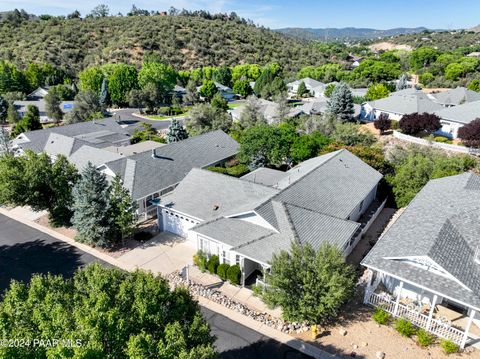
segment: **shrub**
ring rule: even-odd
[[[374,127],[379,130],[382,135],[385,131],[388,131],[391,127],[392,122],[389,118],[387,114],[383,113],[379,116],[379,117],[374,123]]]
[[[400,318],[395,321],[395,328],[401,335],[407,337],[411,337],[414,333],[415,335],[415,328],[412,323],[404,319]]]
[[[459,348],[455,343],[450,340],[442,339],[440,345],[446,354],[450,354],[458,352]]]
[[[464,126],[459,129],[458,133],[458,137],[462,139],[462,141],[466,146],[471,147],[480,148],[480,119],[475,119],[475,120]]]
[[[193,256],[193,261],[196,266],[204,273],[207,265],[207,257],[206,259],[205,253],[200,250]]]
[[[436,142],[451,144],[452,142],[451,140],[445,137],[441,136],[436,136],[432,139]]]
[[[234,266],[230,266],[227,271],[227,277],[230,282],[230,283],[238,285],[240,284],[241,271],[239,265],[232,265]]]
[[[385,325],[391,320],[391,316],[388,312],[381,308],[377,308],[375,311],[375,312],[372,317],[374,321],[378,323],[378,324]]]
[[[440,129],[441,127],[440,118],[434,114],[422,113],[423,114],[415,113],[411,113],[413,114],[404,115],[399,122],[399,126],[403,133],[410,135],[416,135],[422,132],[426,132],[428,135]]]
[[[420,346],[425,347],[429,346],[430,345],[434,342],[434,336],[425,330],[423,329],[419,329],[417,332],[417,341]]]
[[[207,169],[210,171],[223,174],[227,174],[227,169],[222,167],[208,167]]]
[[[217,268],[217,275],[224,281],[228,280],[227,279],[227,273],[230,266],[231,265],[229,265],[225,263],[221,263]]]
[[[207,263],[207,267],[208,271],[212,274],[216,274],[217,272],[217,268],[219,265],[219,257],[216,255],[212,255],[214,256],[211,256]]]
[[[392,120],[391,123],[391,129],[394,130],[398,130],[399,128],[399,121]]]

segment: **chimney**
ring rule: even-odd
[[[153,158],[157,158],[155,150],[155,148],[153,148],[151,152],[151,157]]]

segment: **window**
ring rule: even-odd
[[[241,256],[237,255],[235,257],[235,263],[238,265],[240,265],[240,257]]]

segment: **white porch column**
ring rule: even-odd
[[[467,325],[465,329],[465,330],[460,347],[462,350],[465,346],[466,342],[468,338],[468,334],[474,317],[475,317],[476,311],[472,309],[469,317]]]
[[[403,281],[400,281],[400,284],[396,300],[395,302],[394,311],[393,315],[396,316],[398,311],[399,302],[400,300],[401,294],[403,287]]]
[[[372,283],[374,273],[372,270],[368,269],[367,270],[368,280],[366,285],[365,288],[363,304],[368,304],[368,300]]]
[[[427,332],[430,328],[432,319],[435,306],[438,298],[436,294],[435,294],[432,301],[426,326],[426,328]]]

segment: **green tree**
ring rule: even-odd
[[[23,73],[15,66],[11,63],[6,61],[0,60],[0,94],[4,94],[8,92],[19,92],[24,93],[29,90],[29,86],[27,81]]]
[[[413,70],[418,70],[424,68],[428,66],[432,63],[435,62],[439,55],[438,51],[430,47],[421,47],[411,52],[409,57],[410,65]]]
[[[19,135],[21,133],[35,130],[42,129],[42,126],[40,122],[40,118],[39,111],[38,107],[32,105],[28,105],[27,110],[25,114],[22,119],[17,122],[16,123],[12,131],[12,135],[15,136]]]
[[[12,125],[14,130],[14,125],[16,125],[21,119],[21,117],[16,108],[13,101],[12,101],[10,102],[9,102],[7,110],[7,119],[8,123]]]
[[[147,141],[155,141],[161,143],[165,143],[165,141],[163,137],[159,136],[158,132],[156,131],[150,123],[142,122],[139,128],[135,128],[132,135],[131,142],[132,144]]]
[[[138,73],[137,69],[133,66],[124,64],[113,64],[108,66],[111,72],[108,78],[108,86],[109,96],[112,103],[118,106],[125,106],[128,102],[128,93],[138,87]]]
[[[187,84],[185,88],[186,92],[184,96],[183,97],[183,102],[187,104],[194,104],[198,102],[199,100],[199,95],[197,91],[197,89],[196,82],[192,79],[190,79]]]
[[[99,104],[105,109],[108,103],[109,94],[108,89],[108,83],[106,79],[104,78],[102,81],[102,82],[99,94]]]
[[[259,124],[268,124],[264,116],[262,111],[262,107],[261,103],[258,98],[254,96],[247,97],[247,99],[241,113],[239,120],[241,127],[245,129],[250,128]]]
[[[352,93],[350,89],[346,83],[342,82],[336,85],[329,102],[328,103],[328,112],[336,116],[339,120],[343,122],[352,121],[354,112],[353,103]]]
[[[52,224],[57,226],[70,224],[70,219],[72,214],[70,208],[72,201],[71,192],[71,188],[78,178],[77,172],[74,166],[68,163],[67,159],[63,156],[59,155],[53,163],[51,159],[46,153],[36,154],[31,151],[27,151],[24,156],[16,157],[9,155],[0,156],[0,175],[2,179],[0,183],[0,203],[16,206],[30,206],[33,210],[38,211],[47,210],[49,214],[49,218]]]
[[[218,90],[215,84],[212,80],[204,80],[203,84],[199,91],[201,96],[206,99],[206,100],[211,101],[215,95],[216,94],[218,93]]]
[[[213,80],[223,85],[228,87],[232,86],[232,72],[230,68],[226,66],[220,66],[213,74]]]
[[[200,104],[193,106],[189,113],[189,117],[186,121],[186,126],[190,134],[196,135],[216,130],[221,130],[225,132],[229,130],[232,124],[232,119],[229,114],[222,110],[214,107],[209,104]]]
[[[95,119],[100,119],[104,117],[105,108],[100,104],[99,97],[98,93],[93,92],[89,91],[80,91],[75,97],[74,106],[73,110],[66,114],[65,118],[65,122],[68,124],[89,121]]]
[[[365,97],[368,101],[372,101],[384,98],[389,96],[390,92],[386,85],[382,84],[376,84],[369,87]]]
[[[209,326],[203,318],[198,305],[186,289],[180,288],[172,291],[167,280],[144,271],[127,272],[116,268],[105,268],[98,264],[93,264],[77,271],[71,279],[65,279],[60,276],[46,275],[34,275],[29,283],[13,282],[5,293],[0,304],[0,315],[2,319],[2,331],[7,337],[18,338],[27,334],[33,338],[48,338],[71,339],[74,345],[69,347],[64,345],[50,346],[19,346],[15,348],[1,347],[0,357],[11,358],[98,358],[133,359],[177,358],[190,359],[215,359],[214,338],[210,333]],[[75,340],[79,340],[81,345],[77,346]]]
[[[3,124],[7,122],[8,114],[8,103],[1,95],[0,98],[0,124]]]
[[[334,83],[331,83],[327,85],[324,92],[325,97],[330,98],[336,86]]]
[[[261,97],[267,99],[280,95],[286,91],[286,86],[283,80],[280,76],[280,70],[278,66],[271,67],[265,67],[261,74],[255,82],[254,91],[256,95]]]
[[[211,100],[211,105],[216,108],[226,111],[229,109],[228,101],[221,95],[222,94],[218,92],[216,93],[215,93]]]
[[[11,150],[10,145],[10,136],[6,130],[3,126],[0,126],[0,156],[3,154],[8,153],[6,154],[10,153]]]
[[[60,106],[61,106],[61,99],[57,92],[55,91],[49,91],[49,92],[45,97],[44,99],[46,104],[46,113],[49,118],[54,120],[55,123],[60,123],[63,119],[63,112]]]
[[[365,80],[371,83],[381,83],[381,82],[394,80],[400,76],[401,72],[400,63],[390,63],[369,59],[362,61],[360,65],[351,72],[350,76],[354,79],[358,79]]]
[[[323,324],[338,316],[341,307],[353,294],[355,282],[355,274],[353,268],[345,263],[345,259],[337,247],[326,244],[321,245],[316,252],[309,244],[301,245],[293,241],[290,251],[283,251],[274,255],[271,261],[271,272],[266,274],[266,280],[269,286],[263,295],[263,299],[269,305],[282,307],[283,315],[287,320],[301,322],[306,321],[311,324]]]
[[[99,94],[101,89],[102,84],[105,76],[101,67],[97,66],[91,66],[80,72],[78,76],[79,80],[80,89],[83,91],[87,91]]]
[[[299,85],[297,91],[297,95],[298,97],[302,97],[306,94],[308,94],[310,93],[308,89],[306,87],[305,83],[302,81]]]
[[[445,77],[446,79],[455,81],[462,77],[464,77],[465,73],[465,69],[464,68],[461,64],[457,63],[452,63],[447,66],[445,70]]]
[[[109,8],[107,5],[103,4],[99,4],[91,11],[90,16],[95,17],[105,17],[109,16]]]
[[[167,138],[167,143],[172,143],[181,141],[188,138],[188,133],[186,130],[178,120],[174,119],[173,119],[168,129]]]
[[[469,83],[468,88],[468,89],[473,91],[480,92],[480,81],[478,80],[473,80]],[[1,103],[1,99],[0,101]],[[0,112],[1,114],[1,110]]]
[[[111,216],[110,189],[105,174],[101,173],[89,162],[81,173],[81,177],[75,185],[73,189],[73,203],[72,208],[74,212],[72,219],[72,223],[77,231],[76,239],[77,241],[102,247],[108,247],[114,243],[114,224]]]
[[[335,141],[342,143],[347,146],[351,146],[360,145],[369,146],[376,142],[374,135],[368,131],[363,131],[360,126],[354,123],[341,123],[336,126],[333,132],[332,137]]]
[[[149,84],[153,84],[164,101],[168,96],[173,89],[176,83],[177,74],[171,65],[167,65],[163,63],[156,61],[144,61],[141,69],[138,74],[138,82],[139,86],[143,89]]]
[[[396,91],[399,91],[410,88],[409,83],[408,85],[409,78],[408,74],[402,74],[399,79],[396,85]]]
[[[121,178],[119,176],[115,176],[111,184],[109,194],[110,209],[111,209],[110,215],[115,227],[116,239],[123,240],[132,235],[136,227],[136,211],[137,207],[136,202],[132,200],[129,190],[123,187]]]
[[[243,97],[246,97],[252,94],[253,91],[248,80],[239,80],[234,83],[233,89],[234,93]]]

